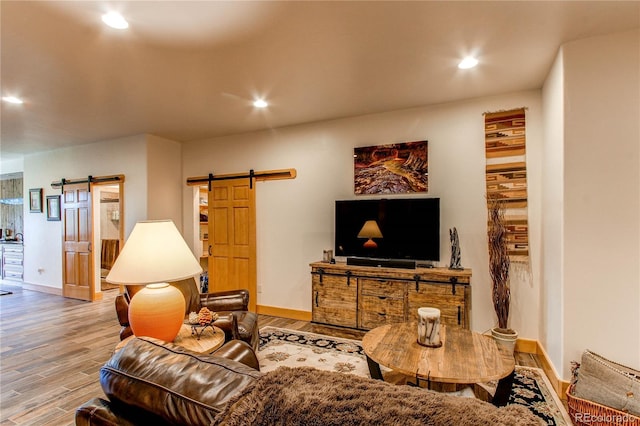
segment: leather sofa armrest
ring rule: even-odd
[[[201,306],[206,307],[214,312],[221,311],[247,311],[249,303],[249,292],[244,289],[239,290],[234,290],[212,293],[201,293],[200,298]]]
[[[247,343],[241,340],[233,340],[226,343],[220,348],[213,352],[214,355],[242,363],[256,370],[260,370],[258,359],[252,347]]]
[[[112,411],[108,402],[100,398],[93,398],[75,410],[75,424],[78,426],[117,426],[121,424],[117,416]]]
[[[225,334],[225,343],[235,339],[239,339],[239,335],[237,319],[231,312],[227,314],[219,314],[219,318],[214,321],[213,325],[223,330]]]
[[[243,364],[215,355],[196,355],[192,352],[173,344],[146,337],[139,337],[133,339],[110,358],[100,370],[100,383],[103,391],[109,400],[112,411],[118,415],[121,411],[131,419],[135,415],[153,414],[164,419],[164,423],[176,425],[215,424],[214,419],[232,399],[252,387],[261,376],[260,372]],[[157,424],[150,415],[147,421],[135,424],[153,425]]]
[[[155,426],[167,426],[168,424],[161,418],[151,413],[129,407],[118,409],[117,406],[108,401],[101,398],[93,398],[77,408],[75,414],[75,426],[134,426],[152,424]]]

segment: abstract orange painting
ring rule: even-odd
[[[394,194],[428,192],[428,140],[384,145],[354,148],[354,186],[356,195],[373,194]]]

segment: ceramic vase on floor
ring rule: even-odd
[[[491,331],[492,337],[496,340],[497,344],[505,348],[509,353],[513,353],[515,349],[515,345],[518,337],[518,333],[516,331],[508,329],[507,330],[496,328],[492,328]]]

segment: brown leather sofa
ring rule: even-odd
[[[463,425],[538,426],[540,421],[526,407],[514,404],[499,408],[479,400],[442,394],[417,387],[401,386],[344,373],[317,370],[309,367],[297,368],[282,367],[264,374],[248,366],[247,360],[255,362],[255,353],[245,341],[232,341],[211,355],[198,355],[172,344],[149,338],[134,338],[113,356],[100,370],[100,383],[106,398],[93,398],[76,410],[75,423],[80,426],[149,425],[209,426],[336,425]]]
[[[178,346],[148,337],[133,339],[110,358],[100,371],[100,382],[107,399],[93,398],[76,410],[75,423],[82,426],[143,425],[207,425],[226,405],[228,401],[256,381],[260,377],[258,361],[252,348],[244,341],[232,340],[210,355],[198,355]]]
[[[182,292],[186,302],[185,316],[192,312],[198,312],[202,307],[206,307],[212,311],[218,313],[219,317],[213,324],[225,331],[225,341],[237,339],[247,342],[255,351],[259,342],[258,315],[248,311],[249,299],[249,292],[243,289],[212,293],[199,293],[195,280],[190,278],[185,280],[169,283]],[[133,334],[128,319],[128,312],[129,302],[139,290],[143,288],[143,285],[126,285],[124,293],[117,296],[115,300],[116,313],[121,326],[120,339],[123,340]]]

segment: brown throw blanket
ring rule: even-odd
[[[419,388],[394,385],[353,375],[322,371],[311,368],[295,368],[281,367],[260,377],[256,384],[230,402],[226,409],[217,419],[221,425],[229,426],[306,425],[331,426],[368,425],[539,425],[537,418],[525,407],[512,405],[500,409],[479,400],[446,395]]]

